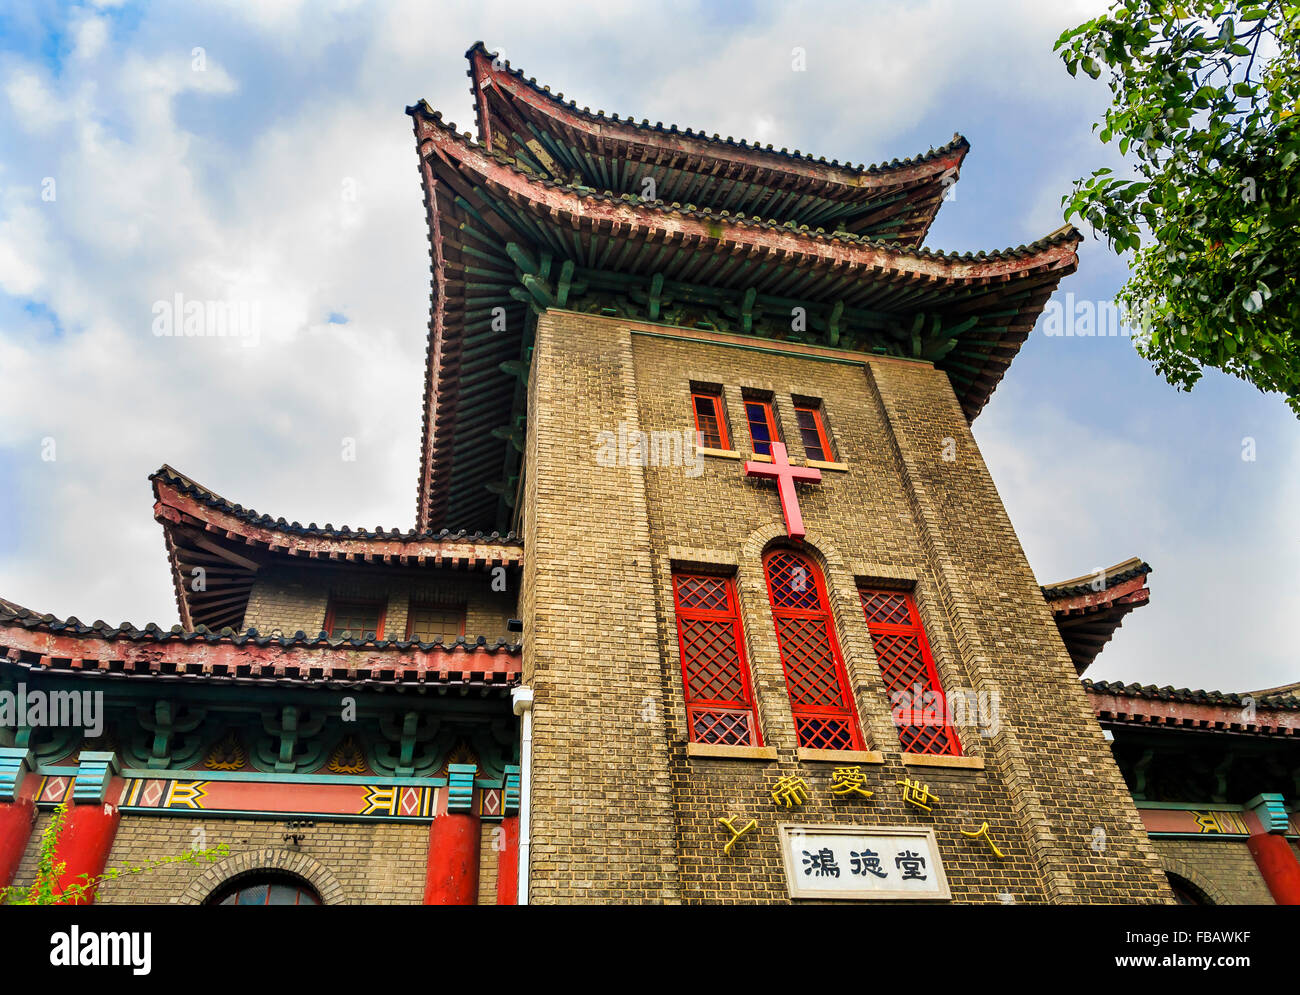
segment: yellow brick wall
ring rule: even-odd
[[[533,900],[786,902],[776,834],[780,822],[933,827],[956,901],[1167,901],[1163,875],[945,375],[924,364],[882,360],[843,364],[662,337],[663,327],[553,311],[539,320],[532,382],[525,499],[525,678],[536,688]],[[773,483],[745,478],[739,460],[706,457],[702,475],[692,478],[683,467],[601,467],[596,461],[598,431],[691,429],[690,383],[723,383],[733,446],[748,449],[741,390],[771,392],[793,462],[804,460],[790,395],[821,398],[844,471],[825,470],[822,483],[799,489],[809,546],[823,567],[863,735],[886,761],[867,770],[875,798],[860,802],[829,801],[830,764],[800,762],[763,575],[761,554],[785,532]],[[764,741],[778,750],[778,762],[689,759],[670,579],[674,563],[722,565],[735,572]],[[856,591],[858,581],[882,577],[911,582],[945,688],[983,691],[1000,701],[1001,727],[995,736],[959,729],[964,752],[985,762],[983,771],[905,767]],[[776,808],[766,794],[777,775],[800,772],[812,786],[813,800],[793,817]],[[931,815],[903,805],[894,782],[909,773],[929,784],[942,800]],[[758,819],[760,828],[724,859],[721,815]],[[986,821],[1008,859],[999,861],[958,832]]]
[[[287,637],[300,629],[312,637],[323,629],[330,596],[384,601],[387,607],[384,636],[393,639],[405,639],[410,604],[414,601],[466,609],[465,636],[470,641],[481,635],[493,644],[498,638],[513,642],[515,637],[506,630],[507,619],[515,616],[518,594],[515,570],[508,571],[505,576],[506,591],[494,591],[492,573],[484,571],[471,573],[441,569],[403,570],[327,568],[269,568],[258,576],[251,591],[243,625],[267,635],[278,629]]]
[[[1158,838],[1152,841],[1161,858],[1163,869],[1181,876],[1203,891],[1216,904],[1251,904],[1270,905],[1274,902],[1244,839],[1220,839],[1206,840]]]

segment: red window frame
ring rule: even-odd
[[[686,572],[673,572],[673,585],[683,689],[690,741],[716,745],[763,746],[747,659],[734,578]],[[730,649],[732,660],[717,666],[726,649]]]
[[[409,640],[413,638],[415,619],[415,614],[420,611],[435,611],[458,615],[459,622],[457,635],[461,636],[465,635],[465,628],[467,612],[465,606],[435,604],[426,602],[412,601],[408,607],[406,634],[406,639]]]
[[[694,391],[691,396],[695,427],[702,447],[725,450],[729,448],[726,422],[724,416],[721,396],[703,391]],[[707,431],[700,423],[700,402],[705,402],[712,410],[712,414],[716,427],[716,446],[711,442]]]
[[[377,625],[375,631],[375,639],[382,639],[384,635],[384,628],[386,617],[386,602],[381,600],[348,598],[331,598],[327,608],[324,629],[332,637],[334,636],[335,620],[340,609],[352,610],[360,608],[366,610],[377,609]],[[355,638],[364,638],[364,633],[355,633]]]
[[[962,756],[961,744],[948,718],[950,713],[930,647],[912,593],[903,590],[859,587],[859,595],[868,625],[904,753],[955,756]],[[924,719],[927,702],[932,700],[928,692],[936,692],[941,706],[942,723],[937,725],[915,722],[915,712],[920,710]],[[911,698],[912,722],[904,722],[895,706],[895,693],[906,692]],[[917,684],[924,698],[919,704],[914,698]]]
[[[795,416],[807,458],[824,462],[833,461],[835,457],[824,423],[822,412],[819,406],[804,404],[794,406]],[[814,455],[810,449],[808,439],[805,433],[812,431],[817,435],[817,444],[821,451],[821,455]],[[813,424],[811,429],[805,427],[800,420],[800,414],[806,414],[811,416]]]
[[[838,643],[824,579],[816,564],[805,554],[785,547],[772,550],[764,558],[764,569],[785,678],[800,747],[835,750],[860,750],[864,747],[841,650]],[[802,565],[804,576],[796,581],[795,569]]]
[[[781,441],[777,428],[772,402],[767,400],[747,398],[744,401],[747,422],[750,434],[752,451],[757,455],[771,455],[771,443]],[[769,440],[755,440],[754,435],[754,427],[760,420],[754,417],[754,408],[760,409],[761,421],[765,424]]]

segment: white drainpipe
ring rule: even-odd
[[[517,905],[529,905],[531,782],[532,712],[534,696],[533,689],[526,687],[517,687],[512,690],[513,713],[521,717],[521,763],[518,856],[518,886]]]

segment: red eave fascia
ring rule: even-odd
[[[1247,722],[1241,707],[1117,695],[1086,688],[1094,711],[1100,721],[1176,729],[1290,736],[1300,734],[1300,711],[1257,708],[1252,721]]]
[[[1055,616],[1064,617],[1095,613],[1113,608],[1135,608],[1149,603],[1150,591],[1145,585],[1146,573],[1099,591],[1092,591],[1048,602]]]
[[[866,171],[809,160],[801,155],[785,154],[755,146],[747,148],[674,131],[651,131],[631,123],[579,112],[507,69],[497,70],[492,57],[479,47],[470,50],[471,76],[481,141],[491,148],[491,123],[483,90],[493,85],[513,99],[550,118],[581,131],[655,149],[662,149],[692,156],[737,163],[756,169],[776,171],[820,182],[828,182],[855,189],[887,188],[940,176],[959,168],[970,148],[965,141],[948,152],[892,166],[885,164]]]
[[[114,676],[214,677],[239,680],[378,681],[392,683],[462,684],[470,682],[507,685],[520,679],[523,661],[518,647],[430,647],[373,647],[323,643],[281,646],[275,639],[262,646],[248,639],[241,645],[228,639],[210,641],[197,637],[188,642],[173,638],[132,640],[128,638],[108,639],[92,633],[72,635],[0,622],[0,656],[18,665],[55,673]]]

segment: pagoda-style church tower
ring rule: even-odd
[[[1060,280],[1076,269],[1079,235],[1069,226],[1020,249],[960,256],[921,245],[969,147],[963,138],[916,158],[865,168],[580,108],[496,60],[480,43],[468,53],[479,140],[460,133],[422,102],[412,109],[429,221],[434,285],[419,513],[423,526],[510,527],[523,537],[523,682],[533,690],[528,864],[533,901],[772,902],[802,897],[1041,902],[1161,901],[1168,896],[1162,873],[970,430]]]
[[[150,477],[181,621],[170,628],[64,620],[0,600],[0,692],[20,703],[12,729],[0,729],[0,886],[30,884],[55,806],[67,806],[60,884],[202,847],[228,847],[226,858],[109,880],[77,901],[229,904],[897,901],[1038,903],[1170,901],[1165,876],[1078,677],[1128,612],[1145,601],[1147,566],[1136,560],[1046,591],[1038,586],[970,430],[1061,279],[1076,269],[1079,235],[1068,226],[1019,249],[956,255],[922,245],[970,147],[962,137],[916,158],[864,167],[579,109],[474,45],[468,54],[479,138],[460,133],[422,102],[411,108],[431,246],[432,302],[415,529],[304,525],[242,507],[166,465]],[[100,720],[55,728],[22,703],[100,693]]]

